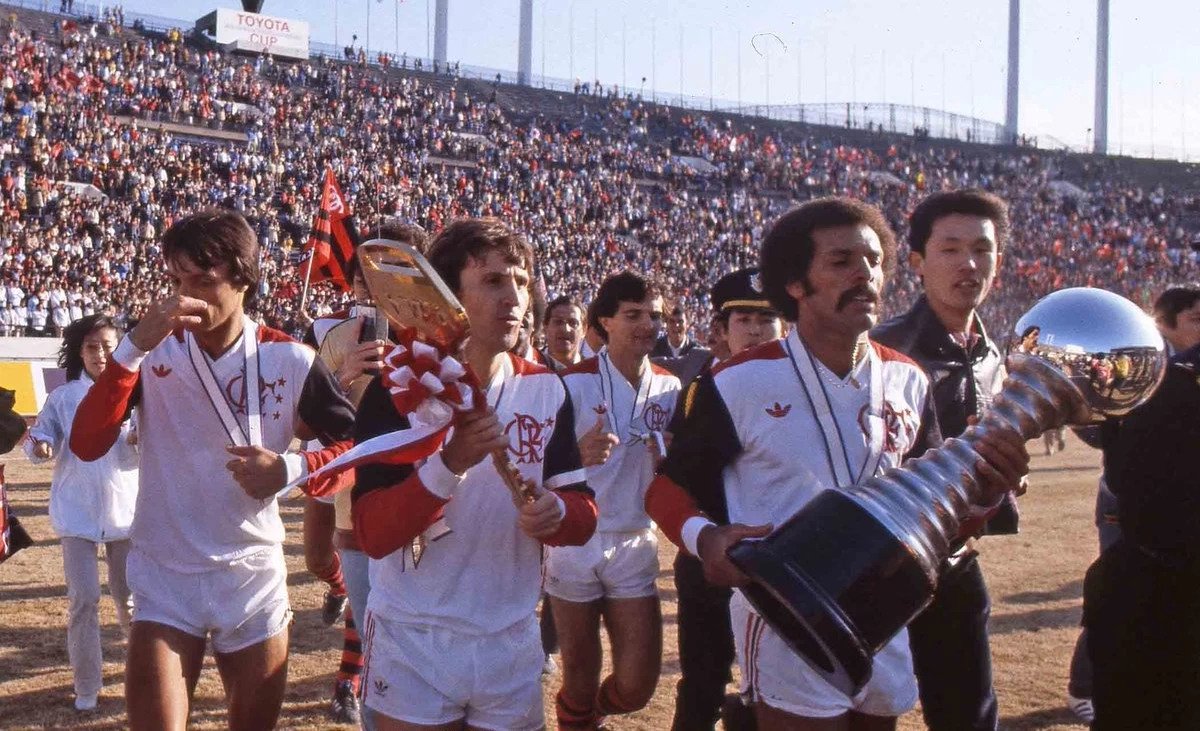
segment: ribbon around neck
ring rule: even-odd
[[[460,361],[443,353],[434,346],[418,340],[415,331],[405,330],[399,334],[400,342],[385,355],[381,378],[384,386],[388,389],[397,412],[408,418],[411,427],[381,435],[357,444],[321,468],[290,483],[289,487],[319,476],[330,476],[360,465],[373,463],[410,464],[430,456],[441,447],[458,414],[473,410],[478,404],[481,392],[477,379]]]

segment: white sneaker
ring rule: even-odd
[[[93,694],[91,695],[77,695],[75,699],[75,708],[79,711],[90,711],[95,709],[98,704],[98,694]]]
[[[558,667],[552,655],[546,654],[541,674],[545,676],[552,675],[558,671]]]
[[[1068,694],[1068,707],[1080,720],[1090,724],[1094,719],[1094,710],[1091,698],[1079,698]]]

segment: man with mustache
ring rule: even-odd
[[[909,311],[872,330],[871,338],[916,360],[928,377],[942,436],[957,437],[989,408],[1005,377],[1002,353],[990,339],[976,311],[990,291],[1009,231],[1008,206],[998,197],[977,189],[932,193],[911,212],[909,234],[909,264],[921,278],[924,292]],[[947,561],[941,573],[934,601],[908,628],[925,722],[931,731],[994,731],[997,727],[997,702],[993,687],[987,626],[991,602],[972,540],[966,540]],[[1017,532],[1017,504],[1010,494],[990,521],[977,523],[978,531],[990,535]]]
[[[582,307],[567,295],[563,295],[554,299],[547,305],[545,331],[546,343],[545,354],[548,367],[559,373],[581,361],[581,346],[583,342],[585,329],[585,313]]]
[[[774,523],[793,515],[823,490],[849,488],[941,443],[927,377],[916,362],[865,337],[879,317],[880,294],[895,257],[895,236],[877,208],[844,197],[812,200],[778,219],[762,243],[760,266],[766,298],[796,328],[787,338],[753,347],[715,368],[711,381],[689,394],[689,417],[680,425],[669,453],[646,496],[646,510],[673,542],[702,561],[706,579],[715,585],[742,586],[749,580],[731,563],[726,552],[736,541],[768,535]],[[735,591],[730,610],[744,695],[754,707],[758,728],[786,731],[886,731],[895,728],[897,717],[915,706],[917,691],[906,632],[901,632],[876,655],[870,682],[854,697],[841,692],[808,667],[763,620],[740,592]],[[990,433],[980,440],[977,468],[990,503],[1016,488],[1029,459],[1020,436]],[[701,511],[683,486],[707,485],[720,479],[731,523],[719,527]]]

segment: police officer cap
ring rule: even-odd
[[[763,292],[761,279],[758,268],[753,267],[738,270],[726,275],[717,281],[712,290],[711,297],[714,313],[721,313],[732,308],[749,309],[774,310]]]

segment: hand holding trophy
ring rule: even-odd
[[[468,386],[474,412],[487,411],[485,391],[461,356],[462,348],[470,333],[470,325],[464,308],[426,259],[414,248],[404,243],[382,239],[375,239],[360,245],[358,253],[364,279],[375,301],[377,310],[410,344],[406,347],[412,357],[402,363],[392,359],[391,367],[409,368],[412,372],[413,392],[421,399],[443,387],[443,382],[458,381]],[[506,446],[495,439],[496,443],[490,451],[495,466],[518,507],[537,501],[540,491],[524,479],[509,458]]]
[[[974,428],[920,458],[846,490],[825,490],[765,539],[741,541],[728,550],[728,557],[752,582],[741,590],[761,615],[815,671],[848,696],[856,694],[870,679],[873,655],[927,606],[933,595],[942,561],[948,556],[971,507],[994,504],[977,468],[980,442],[987,434],[1006,430],[1026,441],[1065,424],[1083,425],[1126,414],[1152,396],[1166,371],[1165,345],[1152,319],[1127,299],[1103,290],[1078,288],[1059,291],[1041,300],[1018,321],[1008,361],[1009,376],[990,410]]]

